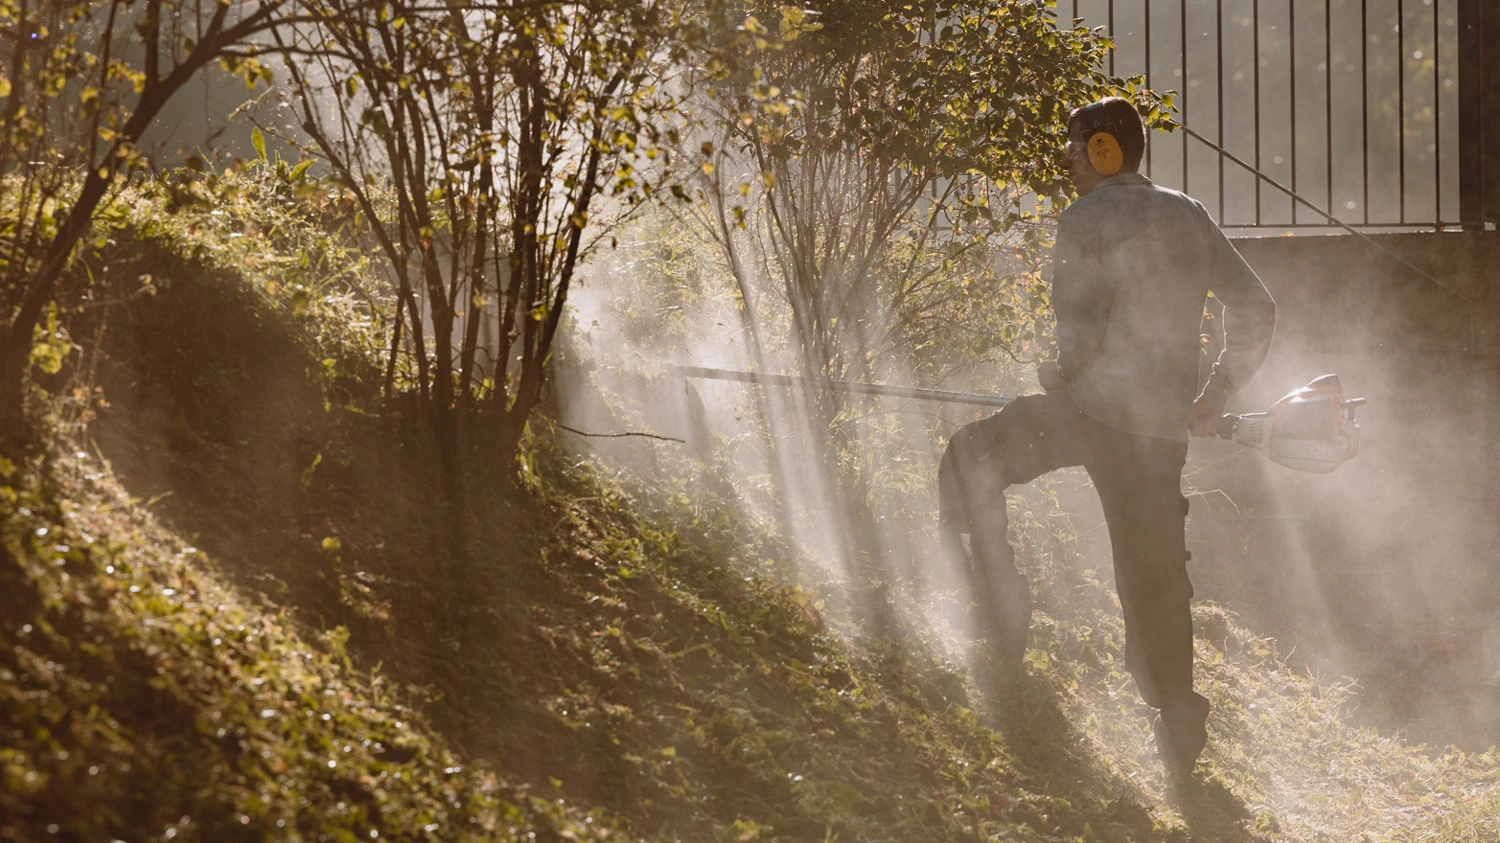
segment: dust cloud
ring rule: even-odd
[[[822,593],[833,603],[851,600],[847,621],[872,633],[871,616],[899,614],[904,625],[926,628],[935,618],[950,642],[956,642],[946,624],[965,620],[958,573],[945,565],[936,543],[935,471],[946,436],[976,416],[974,407],[925,404],[904,399],[862,398],[839,421],[855,429],[860,453],[846,455],[867,485],[874,524],[855,524],[840,504],[840,491],[816,450],[812,391],[684,376],[678,365],[793,375],[801,370],[785,333],[788,318],[781,302],[759,301],[760,346],[718,252],[682,216],[667,213],[641,223],[615,249],[602,252],[587,281],[569,296],[569,336],[554,381],[560,420],[573,429],[601,435],[634,430],[683,440],[681,445],[643,438],[599,438],[565,434],[579,451],[596,453],[652,482],[669,484],[694,476],[701,488],[718,489],[718,502],[738,505],[767,529],[785,536],[794,548],[803,587]],[[881,581],[881,606],[862,605],[856,593],[871,578]],[[895,375],[889,382],[917,385],[915,375]]]
[[[1487,261],[1493,260],[1494,243],[1479,233],[1381,235],[1374,244],[1352,236],[1275,238],[1241,241],[1240,247],[1279,302],[1278,336],[1264,369],[1232,406],[1242,412],[1269,406],[1280,394],[1329,371],[1339,373],[1347,396],[1366,396],[1370,403],[1359,410],[1361,454],[1329,476],[1291,472],[1222,442],[1197,445],[1187,482],[1198,492],[1188,538],[1197,555],[1197,593],[1239,612],[1261,632],[1275,636],[1314,673],[1358,682],[1360,711],[1376,726],[1404,730],[1412,740],[1481,750],[1500,740],[1500,577],[1496,562],[1494,407],[1496,401],[1493,353],[1476,325]],[[1430,278],[1380,251],[1391,249]]]

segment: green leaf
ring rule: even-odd
[[[267,158],[264,135],[259,127],[255,127],[252,131],[251,136],[252,143],[260,160],[265,162]]]

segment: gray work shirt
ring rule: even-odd
[[[1201,394],[1220,405],[1252,379],[1268,352],[1275,322],[1275,304],[1267,290],[1198,201],[1180,192],[1157,186],[1141,174],[1126,172],[1109,178],[1060,213],[1053,265],[1053,303],[1056,315],[1059,363],[1071,397],[1084,412],[1106,425],[1131,433],[1186,442],[1187,424],[1197,390],[1203,309],[1209,291],[1224,304],[1225,345]]]

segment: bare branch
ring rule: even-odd
[[[579,436],[594,438],[613,438],[638,437],[685,444],[685,440],[678,438],[658,435],[650,433],[630,431],[617,433],[596,433],[586,432],[555,421],[550,421],[553,426]]]

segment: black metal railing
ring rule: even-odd
[[[1189,192],[1215,210],[1225,228],[1292,229],[1337,227],[1323,212],[1362,229],[1439,229],[1475,221],[1461,219],[1459,84],[1466,66],[1459,53],[1461,27],[1473,0],[1062,0],[1057,7],[1064,26],[1069,13],[1085,25],[1103,27],[1116,41],[1107,66],[1116,76],[1145,75],[1148,87],[1178,91],[1179,120],[1194,133],[1152,134],[1144,167],[1154,181]],[[1268,177],[1284,189],[1265,190]],[[1285,189],[1307,201],[1303,208]]]

